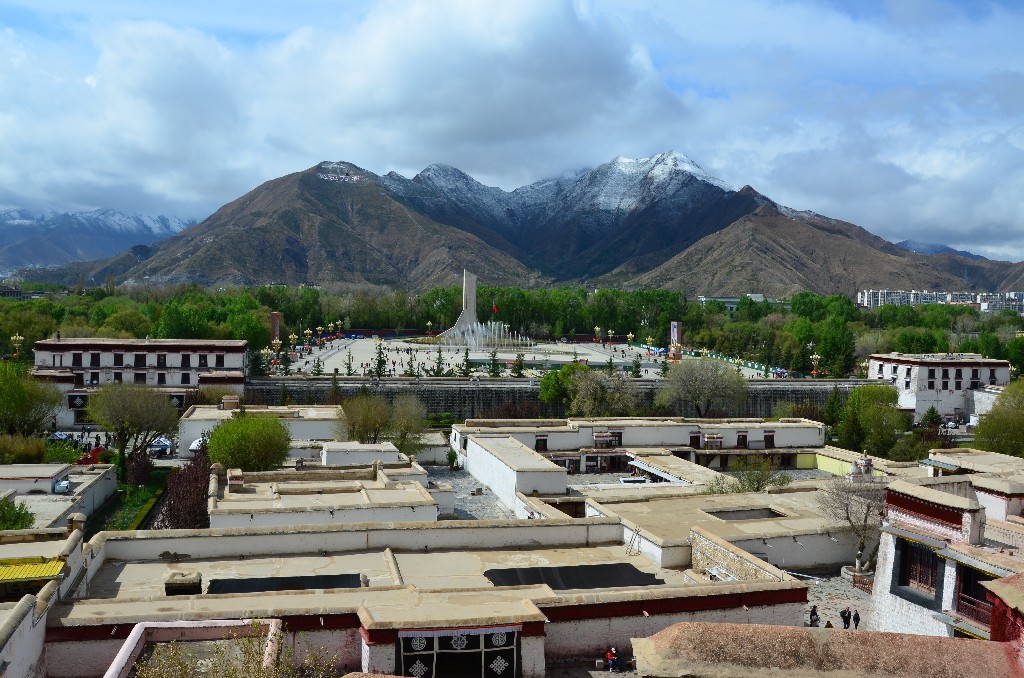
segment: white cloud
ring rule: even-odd
[[[856,222],[890,239],[943,240],[950,245],[1024,257],[1024,57],[1018,47],[1024,16],[1011,4],[922,1],[916,3],[736,0],[729,3],[523,0],[511,3],[412,0],[369,3],[304,2],[144,3],[117,1],[32,3],[0,0],[0,118],[0,204],[45,208],[114,207],[200,218],[263,181],[329,159],[351,161],[376,172],[414,173],[433,161],[457,165],[482,181],[507,188],[621,155],[638,156],[673,149],[686,153],[731,184],[750,184],[779,202]]]

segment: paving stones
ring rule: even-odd
[[[465,520],[497,520],[512,519],[513,515],[487,487],[463,469],[453,470],[446,466],[423,466],[428,472],[429,481],[444,482],[451,484],[456,493],[455,509],[456,519]],[[478,488],[482,488],[482,493],[478,495],[472,493]]]
[[[805,622],[811,605],[817,604],[821,620],[820,626],[824,627],[827,621],[831,621],[834,627],[843,628],[839,612],[847,606],[853,611],[858,610],[861,618],[860,630],[867,630],[873,628],[873,600],[870,594],[855,587],[849,582],[837,575],[809,582],[808,603],[805,613]]]

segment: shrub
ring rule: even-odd
[[[21,463],[42,463],[46,454],[46,444],[44,440],[34,437],[27,437],[16,435],[1,435],[0,440],[0,463],[6,464]]]
[[[34,515],[23,501],[16,504],[11,498],[0,501],[0,530],[10,530],[27,529],[32,527],[34,522]]]
[[[208,445],[210,463],[221,463],[226,468],[239,468],[245,471],[266,471],[279,467],[287,457],[290,441],[290,436],[287,428],[278,418],[240,414],[218,426],[211,434]]]

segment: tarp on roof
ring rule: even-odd
[[[604,564],[545,567],[529,567],[485,570],[484,576],[496,586],[513,586],[546,584],[554,590],[609,588],[662,585],[664,581],[653,574],[640,571],[630,563],[606,563]]]

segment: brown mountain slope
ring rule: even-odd
[[[537,277],[516,260],[465,231],[439,224],[394,200],[373,175],[351,165],[323,164],[309,170],[272,180],[225,206],[205,221],[151,248],[142,262],[133,262],[122,255],[88,266],[88,279],[101,281],[109,271],[122,282],[159,284],[197,282],[204,285],[327,282],[382,285],[408,289],[423,289],[457,283],[463,267],[479,272],[488,284],[535,285]],[[75,267],[75,274],[83,272],[81,265]]]
[[[763,205],[752,214],[705,238],[664,264],[627,282],[627,287],[654,287],[681,290],[693,295],[733,296],[756,291],[774,297],[785,297],[803,289],[823,294],[848,294],[864,288],[941,289],[959,290],[984,289],[986,285],[966,281],[929,263],[934,257],[907,252],[855,225],[807,213],[784,213],[772,205]]]

